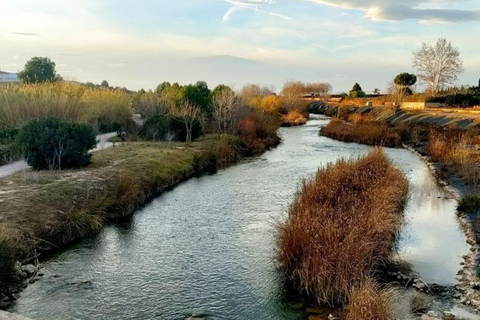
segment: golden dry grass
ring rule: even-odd
[[[376,149],[365,157],[355,160],[341,160],[322,169],[310,180],[306,180],[291,206],[288,219],[279,227],[278,236],[279,260],[289,278],[298,284],[302,291],[316,296],[319,303],[336,304],[345,304],[349,301],[352,288],[358,286],[365,277],[371,275],[375,269],[389,258],[402,221],[402,214],[407,192],[407,182],[401,171],[397,169],[380,149]]]
[[[131,118],[131,104],[130,97],[122,91],[105,89],[89,88],[80,84],[64,83],[44,83],[39,84],[5,85],[0,86],[0,128],[19,127],[33,119],[48,117],[56,117],[68,121],[88,123],[98,127],[104,126],[109,127],[116,123],[122,123]]]
[[[391,302],[394,297],[393,291],[380,290],[373,279],[368,278],[363,281],[361,285],[352,289],[350,293],[350,303],[346,310],[348,310],[346,320],[390,320],[394,319],[394,315],[392,315]]]
[[[282,117],[283,124],[281,125],[286,126],[297,126],[306,124],[307,120],[308,120],[306,116],[299,111],[297,110],[291,110],[293,111],[289,111],[286,115]]]
[[[354,142],[371,145],[390,147],[400,147],[402,143],[400,134],[393,128],[390,128],[387,123],[383,122],[368,121],[368,122],[361,118],[353,117],[352,119],[355,123],[348,123],[338,119],[332,119],[327,126],[321,129],[321,134],[334,139],[347,142]]]

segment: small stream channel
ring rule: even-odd
[[[286,218],[288,207],[301,180],[314,174],[317,168],[342,157],[360,156],[370,150],[369,146],[339,142],[318,135],[319,127],[328,123],[329,119],[315,119],[300,127],[280,129],[283,144],[259,157],[221,171],[216,175],[193,179],[162,195],[137,213],[128,222],[108,226],[98,237],[82,241],[64,252],[49,259],[44,265],[45,275],[43,279],[28,287],[10,311],[38,320],[61,319],[184,319],[196,314],[212,319],[303,319],[307,317],[298,300],[283,287],[275,261],[275,224]],[[438,186],[427,165],[414,153],[401,149],[387,149],[387,153],[405,173],[410,182],[410,195],[406,211],[406,221],[399,244],[399,255],[411,264],[425,281],[451,286],[456,283],[455,277],[461,267],[462,257],[470,250],[456,217],[456,201],[452,199]]]

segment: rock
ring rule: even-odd
[[[37,270],[37,267],[33,266],[35,265],[29,264],[27,265],[25,265],[21,267],[21,270],[25,272],[29,275],[33,275]]]
[[[435,318],[440,318],[442,317],[442,313],[439,313],[441,312],[430,310],[432,311],[428,311],[427,314],[427,316]]]

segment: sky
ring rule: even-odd
[[[178,82],[185,85],[203,79],[212,87],[222,83],[239,89],[245,82],[273,86],[279,91],[285,81],[331,82],[334,92],[348,91],[357,81],[367,93],[379,88],[384,92],[397,73],[415,71],[412,67],[412,52],[424,42],[433,43],[440,37],[444,37],[460,50],[465,70],[457,84],[477,84],[480,77],[480,0],[219,0],[0,0],[0,70],[15,72],[20,71],[28,59],[35,56],[46,56],[56,62],[57,71],[67,80],[99,83],[105,79],[113,86],[126,87],[133,90],[154,88],[163,81]]]

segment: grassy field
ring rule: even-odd
[[[278,229],[279,260],[289,279],[298,284],[300,291],[315,296],[320,304],[343,305],[353,302],[352,312],[359,314],[362,308],[372,306],[373,302],[377,303],[376,309],[383,314],[381,302],[376,298],[381,296],[369,279],[381,265],[389,259],[403,220],[403,207],[406,200],[408,185],[404,176],[380,149],[376,149],[364,158],[349,160],[341,160],[322,169],[311,179],[304,182],[290,209],[288,219]],[[367,297],[361,292],[369,292],[372,299],[365,301],[360,300]],[[379,316],[372,319],[384,319]]]

